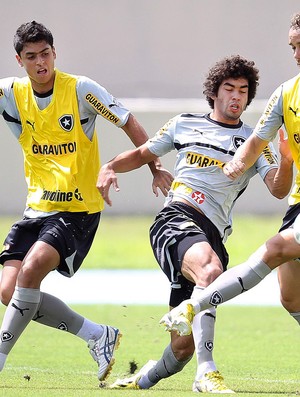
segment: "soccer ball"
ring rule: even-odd
[[[297,243],[300,244],[300,213],[296,218],[293,226],[294,230],[294,237]]]

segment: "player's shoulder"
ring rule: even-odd
[[[244,134],[247,138],[251,135],[254,129],[254,128],[243,122],[242,121],[240,128],[240,129]]]
[[[198,123],[202,120],[205,120],[205,114],[201,113],[180,113],[171,119],[174,123],[179,124],[183,124]]]
[[[203,113],[182,113],[178,115],[179,118],[186,119],[201,119],[205,118],[205,114]]]
[[[106,97],[109,95],[105,87],[104,87],[94,80],[86,76],[80,75],[81,76],[77,76],[77,81],[76,86],[77,94],[80,96],[85,96],[87,93],[91,93],[97,97]]]
[[[0,89],[7,91],[8,91],[12,90],[14,82],[18,81],[21,82],[25,79],[24,78],[12,77],[6,77],[8,78],[4,78],[0,79]]]
[[[86,76],[82,75],[74,75],[74,76],[77,80],[77,86],[82,86],[89,87],[99,86],[99,84],[94,80]]]
[[[23,81],[25,84],[25,78],[11,77],[6,78],[0,79],[0,98],[2,105],[7,101],[11,101],[14,102],[14,92],[13,88],[15,83],[18,82],[22,83]]]
[[[293,88],[294,86],[299,84],[300,78],[300,73],[288,80],[283,83],[282,84],[282,89],[285,91],[287,91]]]

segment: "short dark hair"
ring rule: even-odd
[[[290,28],[297,30],[300,30],[300,13],[296,13],[292,16],[290,24]]]
[[[212,67],[210,69],[204,83],[204,88],[203,92],[211,108],[214,109],[214,101],[210,96],[216,96],[219,88],[221,84],[225,79],[232,78],[236,79],[239,78],[245,78],[248,82],[248,96],[247,107],[251,102],[256,95],[256,91],[259,83],[259,70],[255,67],[255,63],[244,58],[239,55],[231,55],[233,56],[226,57],[219,61]]]
[[[53,47],[53,37],[51,31],[42,24],[35,21],[31,21],[23,24],[18,28],[14,36],[13,44],[16,52],[19,56],[26,43],[34,43],[44,41],[52,47]]]

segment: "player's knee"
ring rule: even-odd
[[[266,243],[267,248],[266,252],[264,254],[264,261],[268,264],[280,264],[284,262],[284,257],[286,254],[285,250],[284,241],[281,237],[276,236],[272,238]]]
[[[282,306],[290,313],[300,312],[300,297],[296,296],[292,294],[282,292],[280,298]]]
[[[13,291],[9,289],[5,289],[0,291],[0,299],[2,304],[6,306],[8,306],[9,303],[12,297]]]
[[[209,285],[218,277],[222,274],[223,271],[224,270],[212,263],[210,263],[203,267],[202,270],[199,275],[199,279],[196,280],[196,285],[201,285],[201,286],[205,287]]]
[[[209,284],[211,283],[218,277],[223,273],[223,269],[222,269],[218,266],[212,266],[209,273],[209,281],[208,279]]]

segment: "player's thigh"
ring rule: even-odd
[[[48,244],[43,241],[37,241],[31,248],[27,254],[23,261],[21,270],[18,275],[18,286],[25,288],[40,288],[40,283],[49,272],[57,268],[60,262],[60,257],[59,253],[56,248]]]
[[[4,305],[8,305],[9,302],[11,298],[15,288],[16,282],[20,269],[21,265],[21,261],[17,260],[9,260],[5,262],[4,263],[1,275],[0,286],[0,297],[1,301]]]
[[[188,280],[193,281],[196,285],[200,285],[204,287],[208,286],[212,282],[223,272],[223,267],[220,260],[218,256],[207,241],[202,241],[192,245],[185,253],[183,258],[181,272]]]
[[[281,300],[285,308],[291,312],[296,312],[300,311],[300,265],[299,261],[292,261],[283,264],[278,267],[278,279],[280,288]]]

